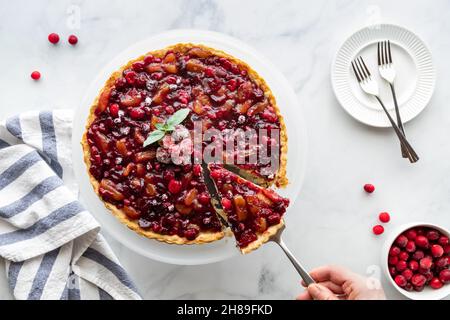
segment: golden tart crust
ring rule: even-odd
[[[289,183],[286,175],[287,157],[287,132],[284,120],[278,107],[274,96],[263,78],[246,63],[222,51],[199,44],[185,43],[179,43],[159,50],[151,51],[137,58],[130,61],[112,74],[94,101],[90,108],[90,112],[86,124],[86,130],[82,138],[81,144],[83,149],[84,159],[90,180],[96,193],[107,208],[115,215],[118,220],[132,230],[145,237],[172,244],[199,244],[211,242],[222,239],[225,235],[225,231],[215,232],[210,232],[200,231],[200,234],[193,241],[177,235],[165,235],[142,229],[135,220],[130,220],[123,211],[116,206],[103,200],[99,193],[99,182],[93,177],[89,171],[91,165],[90,160],[90,149],[87,140],[87,130],[92,123],[96,119],[95,110],[98,105],[102,93],[112,88],[116,80],[121,77],[124,70],[130,68],[134,62],[142,60],[147,55],[152,55],[161,58],[169,51],[184,53],[193,48],[200,48],[207,51],[213,55],[226,58],[239,66],[240,69],[246,70],[251,80],[255,82],[264,92],[265,95],[274,109],[280,123],[280,161],[279,168],[273,180],[267,180],[255,175],[248,171],[243,170],[246,176],[263,186],[269,186],[274,184],[279,187],[284,187]],[[258,237],[257,241],[240,251],[244,254],[256,249],[262,244],[268,241],[271,235],[276,232],[278,226],[272,226]]]

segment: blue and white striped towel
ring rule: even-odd
[[[7,276],[11,290],[17,299],[140,299],[140,295],[104,239],[99,233],[100,227],[96,220],[82,206],[77,200],[77,188],[72,176],[71,153],[72,111],[64,110],[56,110],[52,112],[28,112],[8,119],[0,125],[0,256],[5,259]]]

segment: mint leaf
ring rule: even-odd
[[[172,131],[174,126],[175,126],[183,122],[186,118],[190,112],[190,109],[186,108],[182,109],[181,109],[174,113],[166,122],[167,126],[169,127],[166,129]]]
[[[160,130],[155,130],[150,133],[145,141],[144,140],[143,147],[145,147],[154,143],[161,139],[165,136],[165,132]]]
[[[155,125],[156,129],[163,131],[165,131],[165,124],[163,123],[156,123]]]

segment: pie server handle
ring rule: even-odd
[[[284,225],[270,240],[278,244],[282,249],[293,265],[307,286],[316,282],[314,280],[306,270],[296,258],[288,248],[284,242],[281,237],[281,234],[284,229]]]

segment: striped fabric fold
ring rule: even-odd
[[[66,300],[95,299],[105,300],[116,299],[141,299],[138,291],[101,234],[99,225],[89,212],[78,202],[76,184],[73,178],[70,149],[71,142],[72,112],[64,110],[25,113],[9,118],[0,124],[0,255],[5,261],[9,286],[16,299],[62,299]]]

